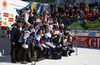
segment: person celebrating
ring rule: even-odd
[[[29,39],[27,39],[31,36],[30,35],[34,29],[33,26],[34,25],[29,25],[29,28],[25,29],[24,31],[23,42],[22,46],[23,50],[21,58],[21,63],[23,64],[27,64],[27,63],[25,60],[26,55],[27,57],[28,62],[32,62],[31,61],[29,57]]]

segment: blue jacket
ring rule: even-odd
[[[46,42],[50,42],[53,43],[52,38],[48,38],[50,37],[46,38]]]
[[[36,40],[36,44],[34,45],[41,47],[40,40],[41,37],[37,35]]]

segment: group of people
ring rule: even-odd
[[[75,5],[73,5],[66,3],[65,6],[57,6],[59,7],[55,9],[54,10],[52,5],[51,11],[52,12],[50,12],[52,17],[56,17],[64,19],[67,19],[69,21],[72,19],[87,19],[87,9],[89,12],[89,18],[91,18],[96,17],[100,19],[100,3],[98,2],[91,3],[93,2],[91,2],[88,4],[84,2],[80,2],[76,3]]]
[[[39,61],[45,58],[52,58],[52,54],[55,52],[57,52],[61,53],[62,56],[69,56],[67,55],[71,56],[71,53],[76,51],[73,50],[74,44],[72,42],[72,38],[76,36],[74,36],[72,35],[70,30],[70,26],[66,26],[62,23],[62,19],[57,17],[53,17],[47,12],[49,11],[44,10],[44,11],[41,15],[37,14],[38,9],[34,9],[32,13],[29,11],[32,11],[28,8],[25,9],[27,10],[21,11],[20,11],[19,15],[16,16],[16,24],[14,24],[10,27],[12,28],[10,39],[11,43],[11,54],[10,52],[11,58],[11,62],[13,63],[20,62],[20,60],[22,64],[26,64],[27,62],[31,62],[31,59],[32,58],[33,58],[35,54],[34,53],[36,50],[37,52],[37,61]],[[21,48],[23,50],[22,53],[20,53]],[[19,54],[21,54],[21,56],[19,59]],[[29,50],[31,51],[29,55]],[[30,59],[30,54],[31,56],[31,57]],[[24,58],[28,57],[27,58],[27,59]]]

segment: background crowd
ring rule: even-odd
[[[66,3],[66,5],[64,6],[58,6],[58,8],[57,9],[53,9],[54,6],[55,8],[55,6],[51,4],[51,12],[50,12],[52,17],[56,17],[64,19],[63,18],[70,20],[71,19],[81,19],[79,18],[87,19],[87,16],[89,16],[89,18],[94,17],[98,17],[99,19],[100,15],[100,6],[99,2],[95,2],[93,3],[91,2],[88,4],[84,2],[79,2],[81,3],[75,3],[77,4],[73,5]],[[90,12],[87,12],[88,11]]]

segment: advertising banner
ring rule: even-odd
[[[84,19],[73,19],[67,20],[69,19],[63,19],[62,21],[65,25],[66,26],[70,26],[72,28],[70,29],[77,30],[100,30],[100,24],[99,20],[100,22],[99,18],[94,18],[94,16],[91,20],[91,17],[88,21]]]
[[[0,0],[0,51],[1,53],[3,49],[5,52],[6,53],[8,53],[10,49],[10,43],[9,39],[10,37],[10,33],[11,31],[9,29],[14,22],[15,24],[15,16],[18,15],[16,11],[16,9],[20,9],[24,7],[29,4],[29,3],[21,1],[15,0]]]
[[[76,46],[76,43],[78,47],[87,47],[100,48],[100,37],[96,37],[88,36],[78,36],[75,38],[73,38],[73,42]]]
[[[92,21],[88,20],[86,23],[86,26],[91,28],[96,27],[100,26],[99,25],[99,19]]]

